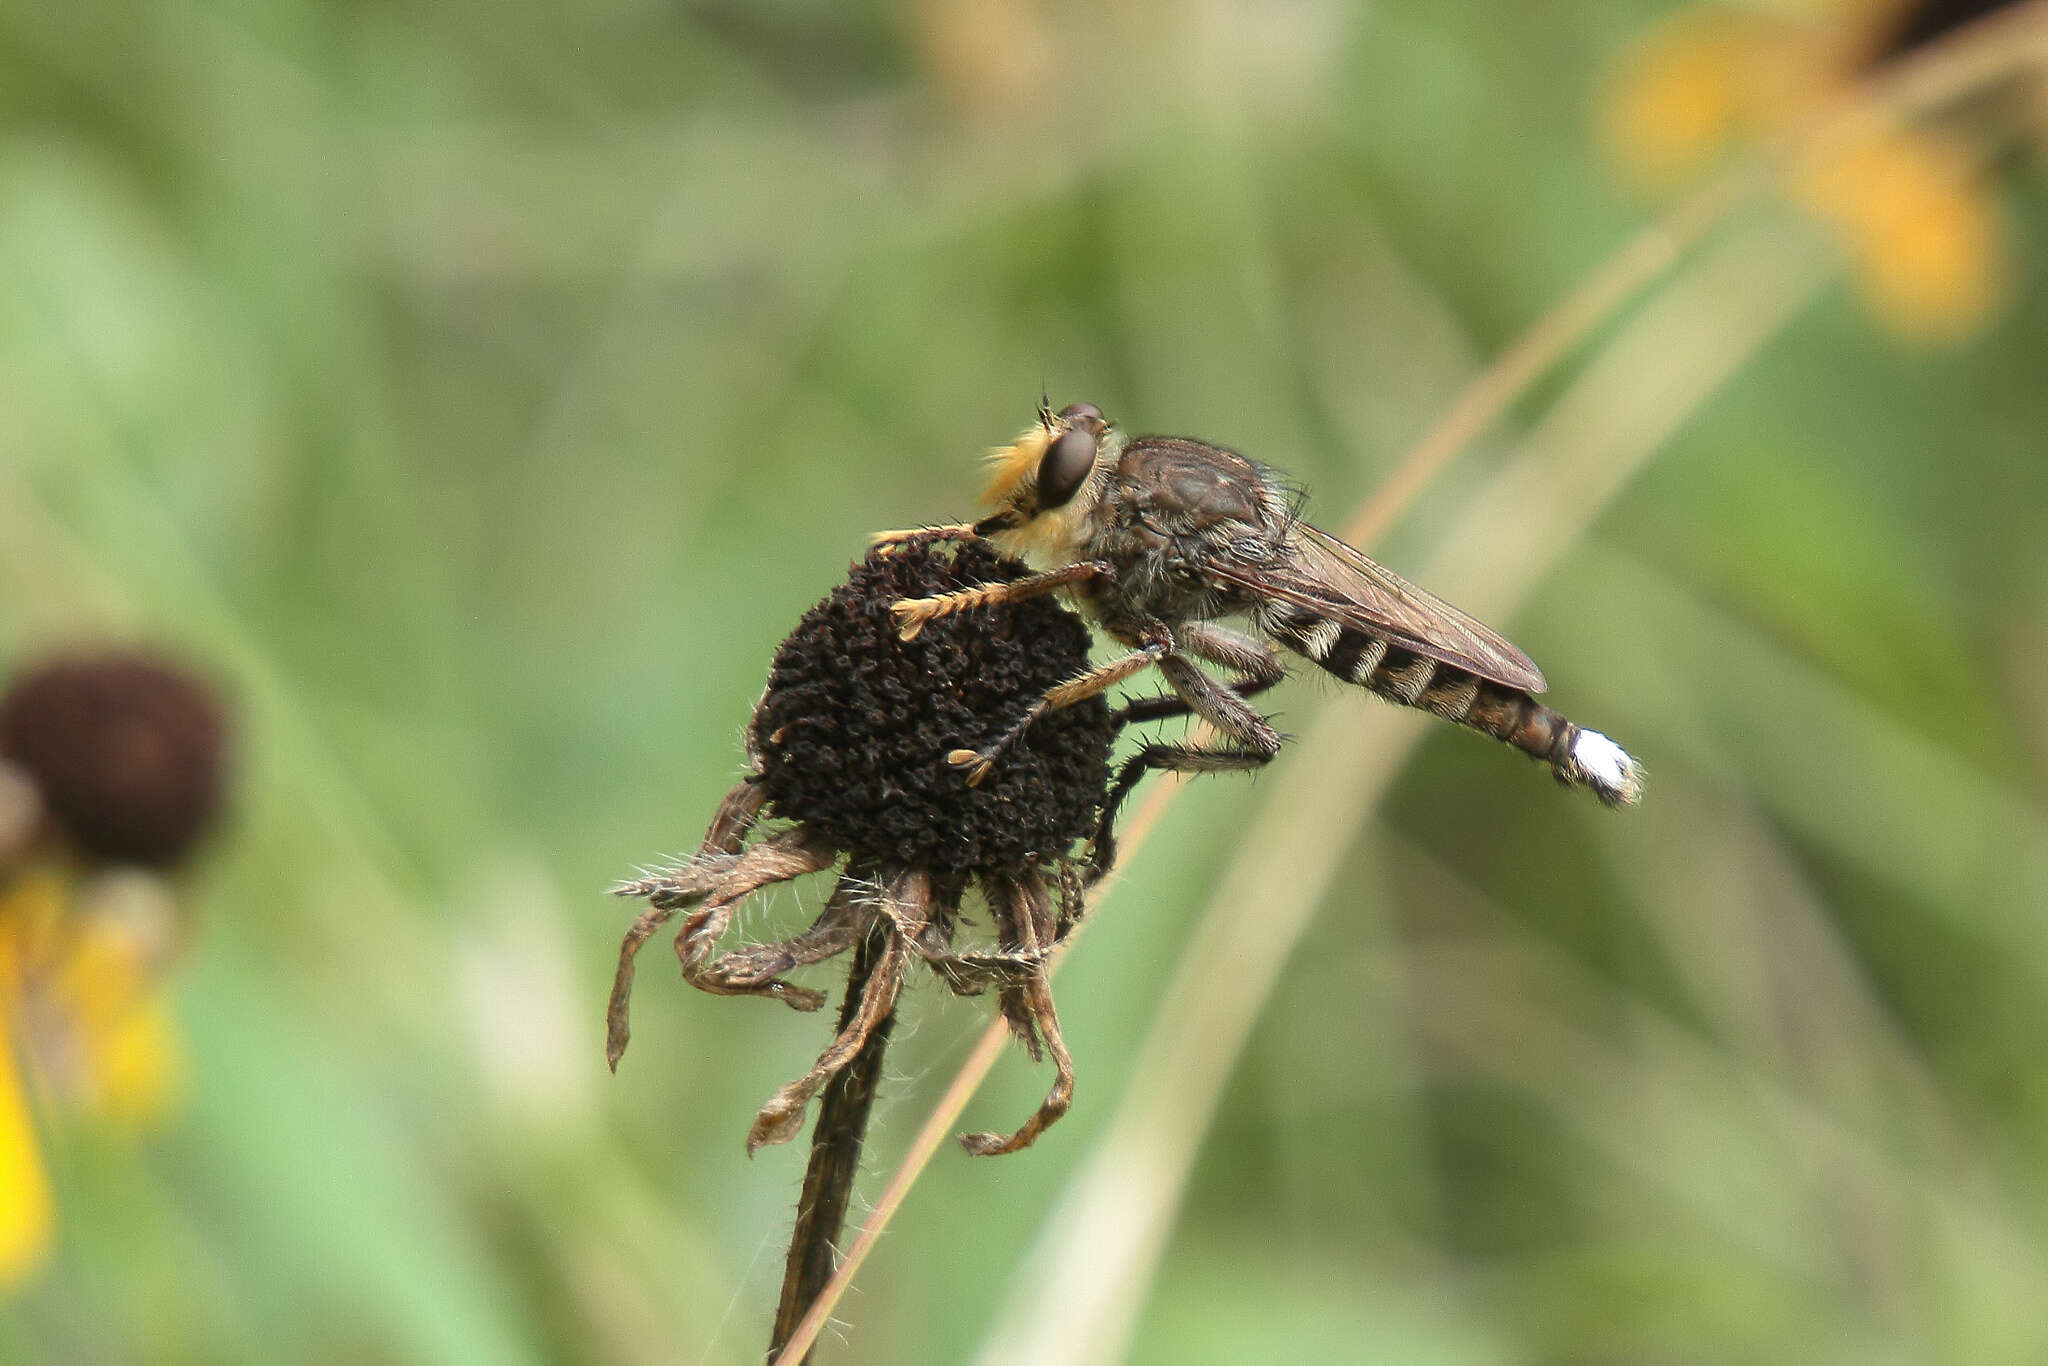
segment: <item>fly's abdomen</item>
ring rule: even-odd
[[[1546,764],[1563,784],[1587,787],[1608,805],[1632,805],[1641,795],[1641,767],[1606,735],[1580,727],[1528,694],[1393,644],[1384,637],[1291,607],[1265,613],[1264,625],[1274,638],[1348,684],[1358,685],[1393,703],[1423,710],[1501,741]]]

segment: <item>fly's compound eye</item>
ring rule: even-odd
[[[1070,500],[1085,481],[1093,468],[1099,443],[1099,431],[1078,423],[1066,430],[1052,442],[1040,462],[1037,475],[1037,502],[1041,510],[1060,507]]]
[[[1081,402],[1068,405],[1059,411],[1059,417],[1068,419],[1081,418],[1090,419],[1098,423],[1103,421],[1103,415],[1100,409],[1092,404]]]

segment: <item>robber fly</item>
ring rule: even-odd
[[[971,523],[884,534],[882,541],[983,537],[1048,569],[1027,577],[893,604],[901,635],[911,639],[934,617],[1064,589],[1128,652],[1052,688],[991,745],[946,756],[978,783],[1040,715],[1094,695],[1151,667],[1161,671],[1172,693],[1127,704],[1122,720],[1146,721],[1193,712],[1220,732],[1217,745],[1150,743],[1121,766],[1104,815],[1102,842],[1117,807],[1147,771],[1207,772],[1254,769],[1272,760],[1283,738],[1246,699],[1280,681],[1285,668],[1268,641],[1301,655],[1343,681],[1494,737],[1541,761],[1565,784],[1586,787],[1611,807],[1632,804],[1641,796],[1640,766],[1607,736],[1579,726],[1534,700],[1547,684],[1536,664],[1503,637],[1300,518],[1297,497],[1274,471],[1231,449],[1179,436],[1122,437],[1093,404],[1075,403],[1056,412],[1043,404],[1033,427],[991,456],[990,515]],[[1194,661],[1219,664],[1231,677],[1223,682]],[[1218,624],[1242,617],[1251,633]]]

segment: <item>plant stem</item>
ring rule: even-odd
[[[861,1049],[823,1088],[814,1126],[811,1153],[802,1187],[767,1359],[775,1363],[835,1269],[836,1250],[859,1167],[867,1123],[880,1080],[885,1049],[896,1016],[893,1009],[876,1024]],[[850,1027],[891,928],[885,917],[878,918],[858,947],[849,970],[838,1028],[841,1033]],[[811,1334],[796,1366],[809,1362]]]

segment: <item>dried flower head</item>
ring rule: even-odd
[[[810,610],[780,648],[748,731],[752,772],[725,798],[697,856],[681,866],[615,888],[651,904],[625,937],[610,1009],[609,1054],[614,1067],[626,1045],[633,962],[639,947],[673,915],[688,910],[675,940],[686,980],[707,992],[774,996],[803,1011],[823,1005],[821,994],[785,981],[781,973],[842,953],[883,924],[889,933],[840,1032],[809,1073],[779,1090],[754,1121],[748,1149],[793,1138],[810,1100],[890,1015],[911,958],[923,959],[958,994],[998,991],[1002,1012],[1034,1058],[1050,1052],[1058,1078],[1038,1112],[1013,1135],[967,1135],[970,1152],[995,1154],[1023,1147],[1067,1109],[1074,1080],[1046,977],[1047,958],[1080,910],[1080,882],[1072,847],[1094,830],[1107,785],[1115,723],[1100,697],[1048,715],[1032,726],[985,782],[974,786],[944,757],[954,748],[980,746],[1005,732],[1049,687],[1087,668],[1088,633],[1079,619],[1048,597],[946,617],[906,642],[890,609],[896,601],[1021,577],[1027,568],[980,542],[912,541],[870,554],[833,593]],[[814,925],[788,941],[714,953],[739,904],[763,887],[837,866],[839,879]],[[979,891],[995,941],[985,951],[954,951],[968,892]],[[760,822],[777,817],[787,827],[747,843]]]
[[[215,822],[222,804],[228,730],[223,710],[211,690],[182,671],[148,654],[122,651],[60,658],[24,674],[0,700],[0,757],[34,786],[45,818],[55,834],[89,861],[167,868],[180,863]]]
[[[895,628],[890,603],[928,593],[934,581],[968,587],[1025,572],[982,543],[956,545],[950,566],[924,550],[872,556],[839,588],[809,611],[779,649],[749,730],[770,807],[780,816],[803,823],[843,849],[946,876],[1024,869],[1089,833],[1105,782],[1111,723],[1102,701],[1047,714],[1034,724],[987,784],[969,786],[944,756],[969,736],[1000,731],[1050,687],[1087,665],[1088,632],[1082,621],[1046,597],[1018,605],[1006,620],[933,629],[905,642]]]

